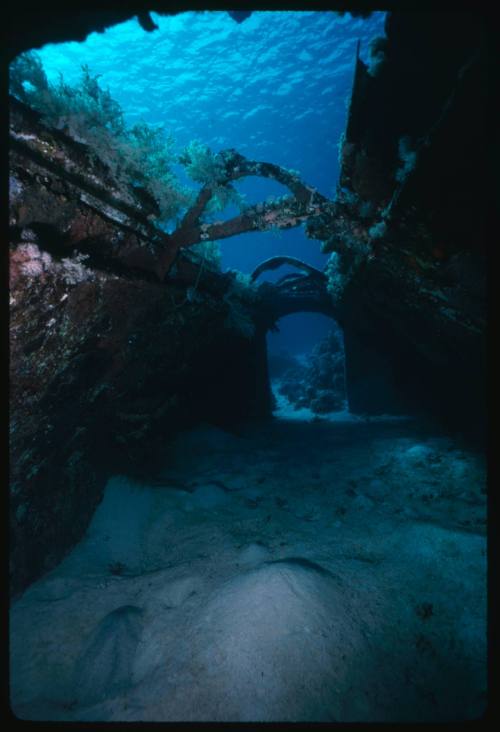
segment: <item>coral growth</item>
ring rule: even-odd
[[[398,182],[402,183],[410,172],[415,169],[417,158],[417,152],[414,145],[408,136],[402,136],[398,142],[398,156],[401,164],[395,174],[395,178]]]
[[[209,147],[197,140],[193,140],[186,147],[178,160],[185,166],[187,174],[196,182],[200,183],[204,186],[210,186],[212,194],[206,208],[207,213],[214,213],[222,210],[232,203],[241,208],[244,202],[244,197],[232,186],[228,184],[226,165],[222,154],[214,154]]]
[[[59,84],[52,84],[48,81],[39,58],[35,52],[29,52],[18,56],[10,66],[10,90],[13,95],[39,112],[45,124],[70,134],[75,140],[89,145],[93,151],[110,169],[117,178],[125,183],[147,189],[158,202],[160,220],[169,221],[191,202],[191,193],[180,185],[171,170],[171,165],[175,161],[172,138],[166,135],[163,127],[152,127],[144,123],[138,124],[131,128],[126,128],[121,107],[111,96],[109,90],[102,89],[98,82],[98,76],[93,76],[87,66],[83,66],[79,84],[73,87],[67,84],[61,75]]]
[[[343,409],[346,401],[344,370],[344,351],[341,333],[332,330],[325,340],[317,345],[305,365],[298,362],[281,375],[278,390],[281,395],[286,396],[296,409],[306,407],[317,414],[322,414]]]
[[[10,68],[10,91],[16,99],[38,111],[47,126],[61,130],[75,140],[86,145],[88,155],[103,163],[119,187],[135,189],[136,198],[157,204],[148,216],[148,221],[156,220],[155,239],[163,243],[155,252],[156,261],[153,267],[149,256],[144,263],[144,251],[133,257],[133,266],[152,270],[162,280],[172,265],[179,248],[216,240],[251,231],[271,231],[276,234],[278,229],[294,227],[313,219],[322,220],[322,227],[335,212],[332,203],[314,188],[303,183],[296,172],[271,163],[248,160],[232,148],[214,154],[208,146],[196,140],[189,143],[178,158],[174,151],[174,142],[162,127],[152,127],[144,123],[127,128],[121,106],[111,97],[109,90],[103,90],[87,66],[83,66],[79,85],[71,87],[61,78],[58,85],[49,83],[38,56],[32,51],[15,59]],[[234,181],[247,176],[261,176],[275,180],[288,188],[293,195],[249,206],[234,186]],[[36,136],[13,130],[11,134],[19,146],[31,148],[49,158],[51,153],[45,141],[39,142]],[[176,162],[181,163],[192,180],[202,186],[198,191],[182,186],[170,168]],[[230,203],[237,206],[239,214],[228,220],[214,221],[213,214],[226,208]],[[17,188],[14,180],[10,197],[17,198]],[[315,238],[314,232],[312,227],[307,233]]]
[[[348,279],[345,274],[342,273],[339,267],[340,258],[337,252],[333,252],[330,256],[324,273],[327,275],[327,290],[335,301],[338,302],[341,298]]]

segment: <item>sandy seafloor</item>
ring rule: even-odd
[[[146,721],[433,721],[475,719],[486,705],[486,476],[484,458],[430,427],[409,419],[379,418],[367,421],[344,412],[315,419],[307,410],[294,411],[281,396],[273,421],[243,424],[232,434],[208,425],[181,434],[165,451],[165,469],[152,486],[140,484],[118,475],[111,478],[85,537],[57,568],[36,582],[12,605],[10,626],[11,702],[14,713],[24,719]]]

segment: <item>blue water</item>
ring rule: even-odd
[[[134,19],[99,33],[92,33],[84,43],[73,42],[46,46],[39,52],[49,79],[56,82],[61,72],[68,83],[78,82],[81,64],[88,64],[91,72],[101,74],[100,82],[122,106],[128,124],[142,120],[151,124],[164,124],[182,149],[191,139],[198,139],[216,151],[232,147],[252,159],[269,161],[299,171],[302,179],[328,197],[333,197],[338,178],[338,142],[344,129],[353,73],[356,43],[361,40],[361,56],[367,59],[369,39],[383,34],[385,13],[375,12],[367,20],[329,12],[257,11],[239,25],[225,11],[187,12],[169,18],[151,13],[159,29],[147,34]],[[288,253],[323,269],[327,257],[320,252],[320,243],[306,238],[302,227],[276,233],[270,232],[239,235],[221,242],[223,269],[232,268],[250,272],[263,258]],[[329,322],[320,316],[302,314],[283,319],[280,335],[270,335],[270,344],[274,349],[287,348],[298,353],[308,349],[329,329]],[[284,193],[286,189],[271,181],[251,177],[236,185],[250,203]],[[271,281],[287,272],[283,269],[267,274]],[[225,217],[237,211],[228,207]]]

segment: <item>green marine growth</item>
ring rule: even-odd
[[[92,76],[87,66],[83,66],[79,85],[69,86],[60,75],[59,84],[51,84],[48,80],[38,55],[32,51],[17,57],[10,66],[10,91],[16,97],[41,113],[43,121],[48,125],[64,131],[78,141],[88,144],[98,157],[108,166],[115,177],[126,184],[147,188],[156,200],[160,210],[160,221],[166,222],[179,215],[182,209],[191,204],[192,193],[189,189],[181,187],[170,169],[175,159],[173,137],[166,135],[164,127],[155,127],[142,123],[127,128],[121,107],[111,96],[109,90],[103,90],[98,83],[99,75]]]
[[[192,180],[203,185],[210,185],[212,189],[212,196],[206,209],[207,213],[213,213],[221,211],[229,205],[234,204],[241,209],[244,205],[244,196],[226,181],[226,165],[221,155],[212,153],[209,147],[198,140],[192,140],[184,149],[178,161],[185,166],[187,173]]]
[[[112,97],[109,91],[101,88],[98,81],[100,75],[92,75],[88,67],[83,65],[80,81],[76,86],[67,85],[61,74],[58,84],[49,83],[38,54],[32,51],[19,55],[10,66],[10,91],[12,95],[39,112],[47,125],[64,131],[76,140],[86,144],[106,164],[117,179],[125,184],[147,189],[157,202],[159,209],[159,224],[165,226],[170,222],[178,220],[193,203],[196,193],[193,189],[181,185],[172,170],[172,164],[179,162],[184,165],[192,180],[203,185],[210,183],[214,184],[213,195],[205,211],[209,214],[224,209],[230,202],[242,206],[243,197],[231,186],[223,182],[224,167],[222,159],[199,141],[190,142],[180,156],[176,155],[174,138],[161,126],[152,126],[143,122],[130,126],[125,125],[123,109]],[[216,257],[215,248],[210,255]]]

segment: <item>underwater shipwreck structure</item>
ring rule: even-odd
[[[221,153],[223,186],[244,175],[270,176],[287,186],[292,194],[276,202],[259,204],[228,221],[203,224],[200,219],[212,192],[205,185],[174,233],[168,235],[155,226],[156,204],[154,198],[117,180],[87,146],[42,123],[38,114],[13,97],[10,101],[10,219],[12,568],[14,593],[54,565],[81,535],[101,495],[105,477],[118,463],[133,472],[153,464],[158,438],[202,418],[221,422],[269,415],[271,406],[264,335],[282,315],[314,310],[335,318],[344,329],[347,392],[350,410],[364,414],[401,413],[419,406],[477,437],[484,436],[486,297],[484,109],[487,59],[481,24],[474,28],[468,15],[449,15],[391,13],[388,17],[383,66],[374,77],[358,55],[343,145],[340,180],[336,200],[328,200],[291,173],[271,163],[249,161],[234,150]],[[312,245],[333,253],[325,273],[286,257],[266,261],[254,273],[252,286],[237,284],[234,273],[219,273],[189,248],[195,244],[248,231],[294,226],[304,222]],[[258,274],[284,263],[297,265],[297,274],[257,286]],[[445,22],[452,44],[445,55],[441,50]]]
[[[282,316],[297,312],[318,312],[336,319],[344,333],[346,391],[351,412],[368,415],[424,412],[480,444],[486,433],[486,204],[485,133],[488,48],[481,18],[467,14],[390,12],[387,16],[386,37],[376,50],[381,64],[374,75],[357,54],[347,122],[341,150],[341,172],[336,198],[329,200],[293,173],[268,161],[250,161],[233,149],[219,153],[219,187],[248,175],[270,177],[286,186],[291,194],[273,202],[254,205],[231,220],[202,223],[213,190],[206,184],[170,235],[157,226],[158,204],[148,191],[123,183],[87,145],[44,123],[39,114],[14,96],[10,100],[10,236],[11,584],[13,598],[52,567],[81,539],[98,504],[108,477],[120,471],[141,479],[153,476],[167,438],[202,420],[224,427],[246,418],[267,418],[272,410],[265,335]],[[293,227],[303,223],[311,244],[332,254],[324,272],[285,255],[265,261],[244,281],[234,272],[221,273],[195,248],[198,244],[251,231]],[[48,25],[19,32],[12,54],[52,39]],[[102,20],[82,15],[80,30],[72,19],[58,27],[66,39],[98,27]],[[287,263],[297,270],[275,283],[259,283],[260,274]],[[146,30],[153,30],[148,15],[142,21]]]

